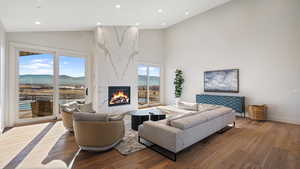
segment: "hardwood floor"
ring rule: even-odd
[[[107,152],[97,153],[82,151],[79,152],[73,135],[65,131],[61,122],[40,124],[13,128],[9,130],[0,137],[0,168],[9,168],[12,160],[18,162],[17,168],[66,168],[72,166],[72,168],[99,169],[300,169],[300,126],[288,124],[272,122],[266,122],[262,123],[243,119],[237,119],[236,127],[221,134],[215,134],[188,148],[182,152],[177,156],[177,162],[173,162],[157,153],[147,149],[132,154],[128,156],[122,156],[114,149]],[[43,133],[43,139],[36,139],[41,137],[41,133]],[[46,129],[48,133],[44,133]],[[26,149],[26,153],[22,152]]]

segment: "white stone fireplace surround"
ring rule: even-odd
[[[137,67],[136,58],[138,55],[138,38],[139,32],[136,27],[126,26],[105,26],[103,27],[98,27],[95,32],[95,40],[96,40],[94,64],[94,78],[95,76],[94,85],[94,100],[93,100],[95,107],[94,107],[98,113],[106,112],[113,113],[117,113],[137,109]],[[108,86],[130,86],[131,90],[130,97],[131,95],[131,100],[130,104],[126,105],[108,107]]]

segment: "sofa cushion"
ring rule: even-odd
[[[194,113],[189,112],[191,113],[177,114],[173,115],[167,118],[167,123],[165,124],[171,125],[172,121],[173,121],[183,118],[194,115]]]
[[[183,114],[197,112],[197,111],[188,110],[184,109],[181,109],[175,106],[158,106],[157,108],[163,112],[167,114]]]
[[[181,101],[179,102],[178,102],[177,106],[178,108],[187,110],[198,111],[198,104],[197,103],[193,103]]]
[[[191,128],[198,125],[203,123],[207,121],[208,119],[207,117],[201,114],[197,114],[195,115],[189,116],[175,120],[170,121],[170,126],[184,130],[190,128]]]
[[[200,109],[198,111],[194,111],[181,109],[173,106],[173,111],[177,113],[176,114],[169,117],[167,123],[169,125],[171,125],[171,122],[175,120],[176,120],[190,116],[192,116],[203,112],[212,110],[220,107],[221,106],[206,104],[200,104]],[[164,107],[166,107],[165,105]],[[185,113],[182,113],[183,112]]]
[[[102,121],[107,122],[108,120],[108,114],[100,113],[94,113],[78,112],[74,112],[73,115],[73,119],[76,121]]]
[[[203,112],[200,114],[206,117],[207,117],[208,120],[211,120],[215,118],[219,117],[228,113],[231,113],[233,110],[232,109],[227,107],[222,106],[216,109],[204,112]]]
[[[139,131],[139,136],[156,144],[173,152],[177,152],[183,148],[184,144],[184,139],[183,137],[184,131],[174,127],[172,127],[162,123],[161,121],[154,121],[156,122],[151,121],[147,121],[142,124],[144,125],[140,125],[139,128],[138,133]]]
[[[219,106],[219,107],[212,110],[207,111],[199,113],[192,113],[189,115],[181,116],[183,117],[179,118],[169,121],[168,122],[167,124],[174,127],[184,130],[185,129],[191,128],[195,126],[199,125],[209,120],[211,120],[224,115],[228,113],[232,113],[230,112],[234,111],[230,108],[222,106]]]
[[[221,107],[218,105],[208,104],[204,104],[200,103],[198,105],[198,112],[203,112],[215,109]]]

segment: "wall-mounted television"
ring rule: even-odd
[[[239,69],[226,69],[228,70],[224,70],[206,71],[204,73],[204,92],[219,92],[238,93],[239,91]]]

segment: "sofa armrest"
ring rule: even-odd
[[[183,130],[169,126],[168,125],[157,122],[148,121],[139,126],[139,136],[151,142],[169,150],[175,153],[176,153],[183,149],[184,148],[183,135]]]

